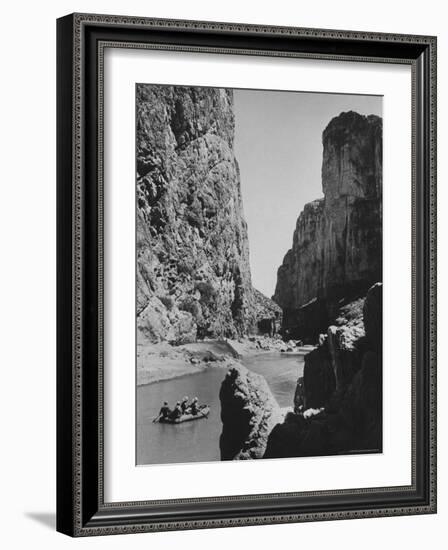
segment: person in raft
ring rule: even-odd
[[[170,419],[175,420],[181,417],[183,413],[182,410],[181,404],[178,400],[174,409],[171,413],[170,415]]]
[[[153,420],[156,421],[161,419],[165,419],[169,417],[172,411],[171,410],[169,407],[167,402],[165,401],[162,406],[157,417]]]
[[[197,415],[199,412],[198,398],[196,397],[194,397],[191,403],[190,407],[190,411],[192,415]]]
[[[189,398],[188,396],[184,396],[181,402],[181,405],[182,413],[185,414],[188,408],[188,402]]]

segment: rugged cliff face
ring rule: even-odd
[[[295,414],[288,415],[283,423],[277,424],[269,435],[264,458],[324,455],[361,451],[381,451],[382,447],[382,284],[376,284],[368,291],[365,301],[354,303],[349,309],[340,326],[330,326],[319,347],[305,357],[304,377],[299,382],[295,398]],[[310,408],[321,412],[308,418],[306,412]]]
[[[137,321],[140,343],[165,340],[179,343],[205,336],[237,337],[255,328],[254,299],[251,284],[247,230],[243,212],[238,165],[233,152],[234,127],[233,96],[231,90],[148,85],[140,84],[137,88]]]
[[[342,300],[351,301],[354,297],[363,295],[372,284],[382,280],[382,119],[373,115],[366,117],[353,112],[346,112],[333,119],[323,133],[322,186],[325,198],[307,204],[297,220],[292,247],[286,254],[282,265],[279,269],[274,299],[283,308],[283,326],[290,335],[313,341],[333,320]]]
[[[320,344],[316,349],[306,355],[303,376],[299,381],[294,403],[294,407],[297,412],[312,408],[318,408],[325,407],[333,394],[344,390],[360,367],[365,344],[364,311],[365,299],[361,298],[340,309],[334,325],[329,326],[325,334],[320,335]]]
[[[254,310],[257,323],[257,330],[259,334],[268,334],[272,336],[279,333],[281,328],[282,314],[281,308],[271,299],[267,297],[258,290],[254,288]]]

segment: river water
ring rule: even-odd
[[[220,460],[219,441],[221,429],[219,390],[228,369],[217,367],[211,367],[201,372],[187,375],[174,379],[154,383],[137,387],[137,464],[153,464],[199,462]],[[304,355],[274,352],[258,355],[246,358],[241,361],[247,368],[264,376],[274,396],[281,407],[291,407],[298,377],[303,373]],[[162,402],[166,400],[171,406],[184,395],[191,397],[198,396],[200,402],[209,404],[211,408],[209,418],[175,425],[151,422],[157,415]]]

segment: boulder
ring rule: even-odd
[[[221,460],[240,460],[262,458],[265,452],[268,438],[270,433],[276,424],[282,421],[282,415],[281,410],[272,394],[266,381],[263,376],[250,371],[242,365],[237,364],[230,369],[225,378],[220,389],[221,415],[223,429],[220,438]]]

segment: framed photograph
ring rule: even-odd
[[[57,20],[58,264],[58,385],[57,530],[77,536],[432,513],[436,510],[436,37],[81,14],[72,14]]]

